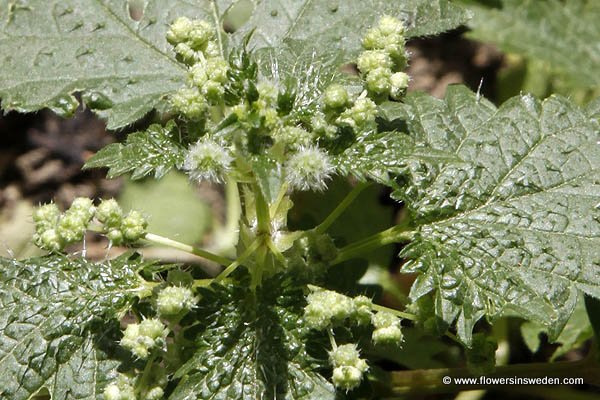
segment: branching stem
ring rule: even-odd
[[[407,231],[405,227],[398,225],[378,233],[342,248],[339,252],[337,256],[330,265],[335,265],[347,260],[353,258],[391,243],[407,243],[414,239],[415,231]]]
[[[258,237],[245,249],[243,253],[215,278],[214,277],[214,282],[219,282],[221,281],[232,273],[251,255],[258,249],[258,247],[262,245],[263,241],[262,237]]]
[[[329,215],[324,221],[315,228],[316,233],[322,234],[328,229],[347,208],[357,197],[362,191],[371,185],[371,182],[365,182],[361,183],[358,183],[346,196]]]
[[[214,254],[202,249],[189,245],[158,235],[152,233],[148,233],[144,236],[144,240],[159,245],[166,246],[187,252],[198,256],[222,265],[229,265],[233,260]]]

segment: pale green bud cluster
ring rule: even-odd
[[[362,97],[357,99],[353,106],[342,113],[338,119],[338,123],[346,124],[356,129],[362,129],[368,124],[372,124],[375,120],[377,112],[377,106],[372,100],[366,97]]]
[[[346,108],[350,105],[350,97],[346,89],[341,85],[337,84],[333,84],[326,89],[323,94],[323,104],[326,109],[338,110]]]
[[[378,26],[369,30],[363,40],[364,52],[360,54],[357,60],[357,66],[365,81],[366,88],[373,97],[382,100],[390,97],[395,100],[401,99],[408,87],[409,77],[403,70],[407,67],[408,58],[405,47],[404,26],[402,22],[392,17],[385,16],[380,19]]]
[[[159,319],[153,319],[145,319],[139,324],[135,323],[129,324],[124,331],[123,337],[120,342],[121,345],[128,350],[139,359],[146,359],[152,350],[163,347],[165,343],[165,339],[168,333],[168,330]]]
[[[65,246],[82,240],[89,224],[93,218],[95,213],[95,208],[91,200],[86,198],[76,198],[69,209],[62,214],[56,205],[52,203],[44,205],[36,209],[33,214],[33,218],[36,229],[34,236],[34,242],[41,248],[53,252],[59,252],[63,250]]]
[[[190,147],[185,157],[183,168],[188,174],[192,180],[199,181],[210,181],[218,183],[222,182],[227,173],[231,168],[233,158],[227,149],[211,139],[203,138]]]
[[[304,318],[307,325],[313,329],[322,330],[344,323],[347,319],[362,325],[370,323],[372,314],[371,309],[373,305],[370,299],[365,296],[359,296],[351,298],[334,291],[324,290],[311,292],[307,297],[307,306],[305,307]]]
[[[218,49],[214,42],[215,32],[211,25],[207,22],[202,20],[191,20],[185,17],[180,17],[171,24],[166,36],[168,42],[174,46],[176,54],[186,63],[192,64],[200,60],[206,55],[218,53]]]
[[[368,366],[365,360],[360,358],[360,354],[355,344],[344,344],[332,350],[329,354],[329,358],[331,363],[334,368],[333,370],[332,381],[336,387],[344,390],[349,391],[355,388],[361,383],[364,373],[368,370]]]
[[[118,245],[126,243],[134,243],[145,236],[148,223],[146,218],[138,211],[134,210],[125,215],[116,200],[112,199],[108,199],[101,202],[97,208],[96,218],[103,226],[103,231],[113,245]]]
[[[104,400],[137,400],[134,387],[134,380],[123,374],[119,374],[118,378],[112,383],[105,387],[103,394]]]
[[[186,312],[195,306],[196,300],[191,289],[184,287],[169,286],[163,289],[158,293],[157,302],[157,307],[158,313],[162,316],[169,316],[178,315],[185,311]]]
[[[372,335],[372,339],[375,344],[400,344],[404,338],[401,329],[401,322],[399,318],[390,312],[380,311],[373,315],[371,321],[375,329]]]
[[[322,190],[326,189],[326,181],[330,179],[334,171],[334,168],[331,163],[327,154],[317,147],[313,146],[306,147],[302,146],[297,152],[291,155],[285,166],[287,179],[291,188],[302,190]]]
[[[219,46],[216,40],[216,32],[208,22],[201,20],[192,20],[182,17],[174,21],[167,33],[167,41],[174,46],[174,50],[178,58],[189,67],[189,75],[188,86],[181,89],[170,97],[171,104],[176,111],[191,120],[201,120],[205,118],[209,105],[222,102],[224,93],[224,85],[227,81],[229,66],[225,59],[221,56]]]

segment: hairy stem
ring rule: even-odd
[[[356,185],[337,206],[322,223],[318,225],[315,229],[316,233],[324,233],[347,208],[357,197],[362,191],[372,184],[369,182],[364,182]]]
[[[262,245],[263,241],[261,237],[254,240],[235,261],[228,265],[229,266],[215,278],[214,277],[214,282],[219,282],[221,281],[232,273],[251,255],[255,252],[258,247]]]
[[[209,252],[205,250],[173,240],[162,236],[151,233],[147,233],[143,239],[151,243],[159,245],[166,246],[187,252],[217,263],[221,265],[228,265],[233,261],[229,259]]]
[[[268,235],[270,234],[270,218],[269,207],[260,189],[256,183],[253,188],[255,199],[257,221],[258,229],[258,233]]]
[[[395,226],[384,231],[378,233],[342,248],[339,252],[337,256],[330,265],[335,265],[347,260],[361,255],[391,243],[407,243],[414,239],[415,232],[411,231],[407,231],[405,227],[399,226]]]

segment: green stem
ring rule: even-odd
[[[340,249],[338,255],[330,265],[335,265],[347,260],[392,243],[407,243],[414,239],[415,231],[406,231],[406,228],[402,226],[395,226],[384,231],[378,233],[354,243]]]
[[[254,240],[235,261],[234,261],[214,279],[214,282],[219,282],[228,276],[252,254],[256,251],[256,249],[261,245],[263,241],[261,237]]]
[[[391,373],[391,380],[394,394],[421,393],[446,393],[491,388],[510,388],[510,386],[483,382],[480,374],[474,374],[466,368],[447,368],[443,369],[396,371]],[[585,384],[600,384],[600,365],[585,359],[580,361],[570,362],[544,363],[516,364],[496,367],[495,371],[485,375],[486,380],[490,378],[542,378],[546,377],[559,378],[582,378]],[[476,380],[471,383],[454,384],[456,378],[472,378]],[[444,378],[451,380],[449,384],[444,383]]]
[[[226,191],[226,222],[225,228],[227,232],[236,232],[238,228],[239,222],[241,215],[241,209],[240,196],[237,183],[234,179],[228,178],[225,189]]]
[[[255,197],[256,214],[257,218],[258,232],[260,234],[270,235],[270,220],[269,207],[263,195],[261,190],[257,184],[254,184],[253,189]]]
[[[229,259],[209,252],[205,250],[173,240],[162,236],[151,233],[148,233],[144,236],[144,240],[159,245],[166,246],[187,252],[198,256],[222,265],[228,265],[233,261]]]
[[[404,312],[394,309],[386,307],[381,305],[373,304],[372,308],[377,311],[382,311],[391,313],[403,319],[414,320],[412,321],[417,320],[418,317],[416,315]]]
[[[325,232],[335,221],[347,208],[356,198],[356,197],[365,189],[372,184],[369,182],[364,182],[356,185],[329,215],[324,221],[315,228],[316,233],[320,234]]]

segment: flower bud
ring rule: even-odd
[[[168,331],[159,319],[146,319],[138,324],[129,324],[126,328],[120,343],[123,347],[127,349],[140,359],[146,359],[152,349],[163,346],[165,337],[168,333]]]
[[[377,94],[389,94],[392,87],[391,78],[392,74],[390,68],[376,68],[368,73],[366,77],[366,81],[367,89],[371,92]]]
[[[204,138],[200,140],[188,150],[183,165],[183,169],[187,171],[191,179],[197,181],[207,180],[218,183],[223,181],[226,174],[230,169],[230,165],[233,159],[227,150],[212,140]]]
[[[167,287],[159,292],[157,299],[157,307],[159,314],[169,316],[178,314],[185,310],[186,311],[192,308],[195,304],[195,299],[191,289],[184,287]]]
[[[343,389],[347,391],[353,389],[360,384],[364,372],[368,371],[368,366],[365,360],[360,358],[360,354],[357,348],[356,344],[344,344],[332,350],[329,354],[329,358],[331,363],[334,368],[333,375],[333,382],[336,387]]]
[[[354,367],[350,366],[345,366],[334,368],[332,378],[333,383],[336,388],[344,390],[347,392],[354,389],[359,386],[362,380],[363,373],[358,369]]]
[[[359,325],[366,325],[370,323],[373,315],[372,310],[373,305],[372,301],[367,297],[362,295],[356,297],[353,299],[355,310],[355,319]]]
[[[91,199],[83,197],[78,197],[72,202],[71,206],[67,212],[67,213],[71,213],[77,215],[84,220],[88,222],[92,219],[95,213],[95,208]]]
[[[99,204],[96,210],[96,216],[97,220],[106,226],[104,227],[118,227],[121,225],[122,217],[123,213],[121,208],[118,204],[116,200],[112,199],[104,200]]]
[[[185,17],[180,17],[173,22],[167,32],[166,36],[168,43],[175,45],[187,41],[191,32],[193,28],[193,25],[191,20]]]
[[[146,234],[146,229],[148,224],[146,219],[139,211],[133,210],[128,213],[128,215],[122,220],[121,229],[122,233],[125,240],[131,242],[136,242]]]
[[[333,109],[339,109],[344,108],[348,105],[349,101],[349,96],[347,90],[343,86],[338,84],[335,84],[330,86],[324,91],[323,96],[323,103],[326,108]]]
[[[119,374],[118,378],[112,383],[105,387],[103,394],[104,400],[138,400],[134,389],[132,380],[128,377],[122,374]]]
[[[293,126],[284,126],[273,131],[273,138],[278,142],[282,143],[288,147],[294,149],[299,147],[311,145],[313,138],[312,132],[309,132],[302,128]]]
[[[382,17],[379,21],[378,28],[382,34],[387,36],[394,35],[404,35],[405,29],[403,22],[393,17],[387,15]]]
[[[315,147],[301,147],[298,151],[290,157],[285,167],[288,181],[291,187],[298,190],[323,190],[327,188],[326,181],[330,178],[334,171],[334,167],[332,166],[326,153]]]
[[[74,243],[82,240],[84,236],[88,221],[82,220],[80,216],[67,212],[60,220],[56,231],[65,243]]]
[[[400,100],[408,87],[410,78],[409,79],[409,75],[403,72],[399,72],[392,74],[390,78],[391,84],[390,96],[395,100]]]
[[[401,322],[399,318],[390,312],[380,311],[372,316],[372,325],[376,328],[373,333],[372,339],[375,344],[387,343],[398,344],[402,342],[403,338],[401,330]]]
[[[214,29],[208,22],[201,20],[195,20],[191,22],[191,29],[189,29],[186,42],[190,45],[190,47],[197,51],[203,51],[206,47],[209,41],[213,39],[215,35]]]
[[[154,387],[147,392],[145,399],[148,400],[161,400],[163,399],[164,391],[161,387]]]
[[[170,96],[170,102],[176,111],[191,120],[199,120],[204,117],[208,106],[204,97],[197,88],[182,88]]]
[[[36,231],[40,234],[49,229],[57,227],[56,226],[61,213],[57,205],[53,203],[49,203],[39,207],[35,209],[32,216],[36,227]]]
[[[118,246],[122,244],[124,241],[124,237],[122,232],[120,229],[116,228],[117,229],[110,229],[105,235],[112,245]]]
[[[361,128],[368,123],[374,122],[377,110],[376,104],[368,98],[359,98],[352,107],[340,115],[338,122],[348,124],[355,127]]]
[[[390,69],[393,64],[391,59],[388,53],[382,50],[369,50],[361,53],[357,61],[357,66],[361,73],[366,74],[378,68]]]
[[[37,235],[35,239],[37,245],[41,248],[47,250],[51,252],[59,252],[64,249],[65,243],[58,233],[56,229],[51,229],[46,230],[40,234]]]
[[[355,311],[352,299],[336,292],[327,290],[324,290],[311,293],[307,296],[307,300],[308,304],[305,308],[304,317],[306,324],[313,329],[321,330],[331,326],[335,323],[343,322],[347,318],[351,316]]]

